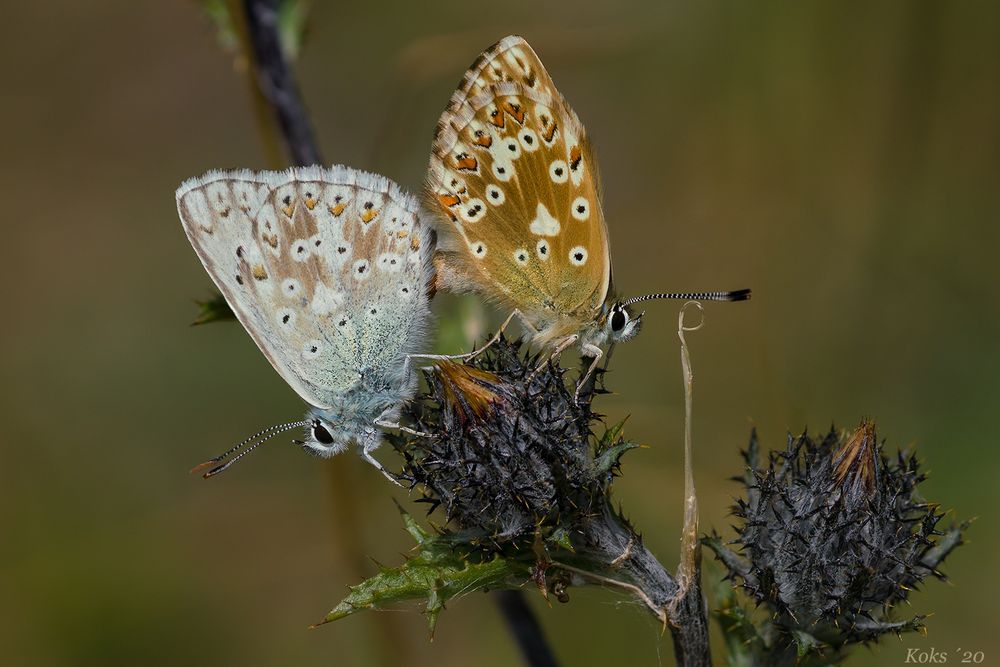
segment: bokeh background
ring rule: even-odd
[[[932,472],[924,492],[962,518],[978,516],[970,541],[946,563],[952,584],[930,583],[913,600],[914,612],[933,612],[926,637],[913,634],[855,654],[852,665],[903,664],[908,647],[983,650],[988,663],[999,661],[997,552],[1000,455],[995,430],[1000,397],[1000,5],[988,2],[776,3],[589,2],[476,4],[315,2],[296,71],[327,159],[383,173],[412,189],[420,188],[435,120],[457,81],[479,51],[510,32],[526,35],[588,127],[600,157],[617,283],[626,292],[753,287],[750,304],[707,306],[707,327],[690,337],[696,380],[694,435],[703,527],[727,528],[738,457],[753,424],[768,445],[782,445],[786,432],[851,425],[872,414],[890,447],[915,445]],[[489,599],[478,594],[450,603],[430,644],[424,619],[413,609],[362,614],[312,632],[306,630],[379,561],[394,563],[411,546],[391,499],[409,500],[353,455],[324,464],[285,444],[274,443],[211,484],[186,471],[256,428],[301,414],[303,407],[237,325],[187,326],[210,286],[177,221],[172,191],[181,180],[214,167],[268,168],[245,77],[196,2],[51,2],[10,6],[1,25],[0,179],[5,195],[3,297],[0,480],[0,663],[14,665],[208,664],[509,665],[519,660]],[[682,404],[675,303],[649,304],[643,335],[616,351],[609,383],[619,393],[598,406],[614,420],[631,413],[628,435],[651,446],[627,457],[616,495],[655,553],[675,564],[680,520]],[[564,664],[673,664],[671,645],[643,610],[613,592],[588,588],[552,609],[531,598]],[[453,332],[456,311],[475,317],[476,305],[444,298],[435,306]]]

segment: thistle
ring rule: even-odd
[[[440,507],[446,524],[435,535],[419,534],[417,552],[402,567],[382,571],[380,583],[370,580],[353,592],[326,620],[398,600],[424,598],[433,618],[452,592],[534,586],[545,596],[566,602],[572,585],[597,584],[616,587],[638,597],[665,624],[665,608],[676,592],[676,582],[643,544],[640,536],[612,506],[611,489],[623,453],[638,446],[622,438],[623,423],[606,428],[598,440],[592,431],[601,427],[600,417],[590,409],[595,383],[590,383],[576,400],[564,381],[561,367],[549,363],[536,372],[537,358],[521,356],[518,345],[502,339],[470,364],[442,363],[424,373],[430,390],[424,400],[413,404],[409,417],[420,436],[397,437],[393,443],[405,460],[401,477],[418,490],[432,511]],[[447,563],[436,578],[421,575],[422,586],[398,587],[402,574],[432,562]],[[476,579],[489,564],[490,577]]]
[[[785,450],[772,452],[765,466],[759,463],[759,448],[755,432],[744,455],[747,468],[742,480],[747,496],[738,500],[732,512],[739,520],[736,554],[725,546],[717,534],[705,540],[747,596],[770,613],[770,619],[749,633],[751,649],[767,653],[766,664],[792,664],[810,655],[828,662],[842,659],[849,644],[877,641],[881,635],[921,629],[923,617],[897,618],[895,607],[929,576],[944,578],[937,566],[960,543],[965,524],[942,531],[937,528],[943,516],[937,505],[923,501],[916,488],[925,478],[914,455],[901,452],[891,459],[884,454],[872,421],[865,419],[853,433],[830,432],[823,438],[789,436]],[[732,603],[723,613],[723,625],[736,623],[739,614]]]

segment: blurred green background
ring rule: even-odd
[[[953,584],[930,583],[914,599],[913,612],[933,612],[926,637],[914,634],[856,653],[852,665],[903,664],[907,648],[984,650],[987,664],[1000,661],[996,571],[999,455],[993,428],[1000,401],[1000,5],[991,2],[783,3],[574,2],[512,3],[315,3],[297,72],[326,158],[383,173],[413,190],[420,187],[435,121],[457,81],[478,52],[509,32],[526,35],[588,127],[600,157],[617,283],[624,292],[753,287],[750,304],[707,306],[707,326],[689,337],[696,376],[694,436],[703,528],[727,529],[740,448],[755,424],[768,446],[782,445],[786,432],[853,424],[871,414],[891,447],[915,445],[933,473],[924,493],[964,517],[980,516],[964,546],[945,565]],[[10,6],[0,24],[2,181],[12,208],[2,226],[11,264],[5,269],[0,458],[0,663],[14,665],[205,664],[508,665],[519,659],[488,597],[478,594],[450,603],[430,644],[424,619],[412,609],[363,614],[307,632],[356,580],[376,569],[366,556],[394,564],[410,546],[390,497],[407,498],[354,455],[323,463],[275,442],[211,484],[186,471],[256,429],[300,414],[304,409],[237,324],[187,327],[210,284],[177,221],[172,191],[181,180],[215,167],[267,168],[245,77],[219,45],[213,25],[194,2],[58,2]],[[616,495],[651,547],[672,568],[678,548],[681,492],[682,399],[674,303],[650,304],[641,337],[617,349],[608,384],[620,393],[598,404],[614,420],[631,413],[628,435],[652,446],[628,456]],[[642,609],[612,592],[588,588],[552,608],[531,597],[564,664],[673,664],[671,645]],[[457,303],[445,298],[436,305],[447,321]]]

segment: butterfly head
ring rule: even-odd
[[[354,434],[344,421],[335,415],[317,410],[312,410],[304,425],[304,438],[299,442],[307,451],[325,458],[344,451]]]
[[[613,343],[626,341],[634,337],[641,329],[643,312],[636,313],[627,303],[620,301],[615,301],[609,310],[604,320],[604,334],[607,340]]]

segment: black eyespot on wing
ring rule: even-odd
[[[312,425],[312,434],[315,440],[321,444],[326,445],[331,445],[334,441],[332,434],[320,423],[317,422]]]
[[[611,326],[613,331],[617,332],[622,330],[627,322],[627,318],[625,314],[622,310],[614,310],[611,319]]]

